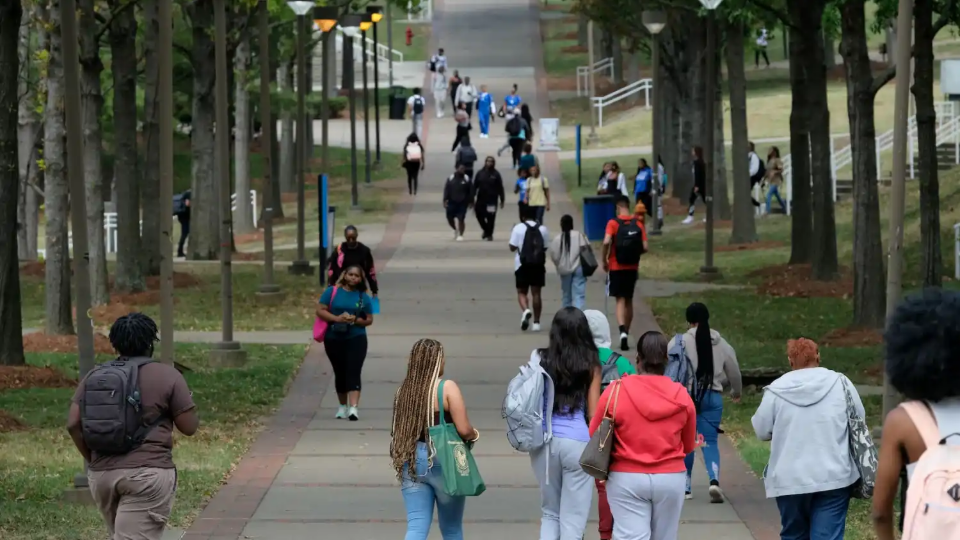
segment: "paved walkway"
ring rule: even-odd
[[[504,438],[501,403],[506,384],[534,348],[545,345],[551,315],[561,306],[558,276],[548,273],[542,334],[521,333],[512,276],[513,259],[507,248],[508,234],[516,220],[514,198],[498,218],[494,242],[482,242],[475,220],[468,223],[465,243],[453,242],[441,205],[442,185],[454,162],[448,148],[454,133],[453,120],[429,120],[426,126],[427,166],[418,197],[401,200],[375,252],[380,270],[382,312],[370,332],[360,422],[334,421],[336,401],[322,347],[313,346],[283,406],[222,489],[184,537],[189,539],[382,540],[401,538],[405,529],[405,508],[388,456],[391,410],[395,390],[405,375],[408,350],[419,337],[434,337],[445,343],[447,364],[446,375],[460,384],[473,422],[484,435],[474,451],[489,491],[467,502],[464,535],[471,538],[536,538],[539,528],[539,492],[527,456],[513,451]],[[501,97],[515,82],[536,118],[548,114],[538,23],[539,7],[535,0],[444,0],[435,2],[434,38],[444,45],[452,66]],[[764,539],[777,537],[755,529],[753,537],[740,516],[771,514],[771,506],[756,503],[758,483],[724,442],[723,482],[733,504],[710,505],[706,496],[707,477],[701,466],[694,478],[698,497],[684,505],[680,538]],[[561,215],[575,212],[559,181],[557,155],[541,155],[555,203],[545,222],[555,232]],[[495,124],[493,139],[475,139],[481,159],[501,145],[502,124]],[[602,278],[594,277],[588,285],[588,304],[600,310],[604,304]],[[649,310],[641,307],[635,335],[657,326]],[[598,539],[595,506],[584,538]],[[205,336],[180,333],[178,339]],[[440,538],[435,526],[431,537]]]

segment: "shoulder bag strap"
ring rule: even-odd
[[[437,401],[439,417],[439,421],[440,425],[446,425],[445,418],[444,419],[445,411],[443,401],[443,389],[445,381],[442,378],[437,385]],[[433,420],[431,417],[431,422]]]

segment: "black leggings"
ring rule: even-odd
[[[366,334],[346,339],[325,339],[323,344],[327,356],[333,368],[335,389],[338,394],[345,394],[349,392],[361,390],[361,374],[368,346]]]
[[[699,197],[704,204],[706,204],[706,202],[703,189],[696,190],[695,188],[691,188],[689,199],[689,208],[688,212],[689,216],[693,216],[695,212],[695,207],[696,199]]]
[[[418,189],[418,178],[421,166],[421,162],[415,162],[411,161],[403,164],[407,172],[408,189],[410,194],[416,194]]]
[[[512,151],[513,166],[517,167],[521,158],[524,145],[526,143],[525,139],[517,137],[518,138],[510,138],[509,141]]]

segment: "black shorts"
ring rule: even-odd
[[[465,219],[468,207],[468,202],[458,203],[447,201],[446,213],[447,219],[458,219],[462,222]]]
[[[541,288],[545,286],[545,279],[546,269],[545,265],[523,265],[515,271],[515,283],[518,290],[526,292],[530,287]]]
[[[608,296],[616,298],[623,298],[632,299],[635,291],[638,274],[637,270],[634,269],[630,270],[611,270],[608,275],[609,281],[609,291]]]

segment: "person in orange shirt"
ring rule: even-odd
[[[620,195],[616,200],[617,217],[609,221],[606,227],[602,257],[603,267],[608,276],[608,296],[616,298],[616,312],[620,333],[620,347],[622,351],[629,350],[629,331],[633,317],[633,299],[638,273],[640,256],[648,250],[647,234],[642,220],[635,217],[628,197]]]

